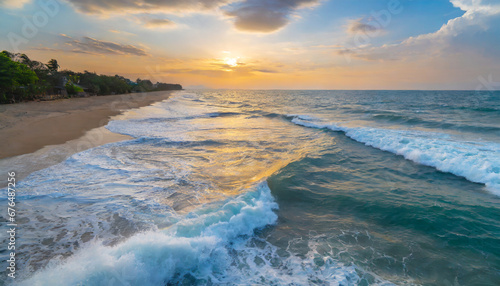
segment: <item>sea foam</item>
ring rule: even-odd
[[[328,122],[308,115],[288,115],[293,123],[307,127],[343,132],[348,137],[369,146],[403,156],[407,159],[420,164],[433,167],[441,171],[451,173],[465,178],[470,181],[485,184],[492,193],[500,196],[500,144],[489,142],[471,142],[459,140],[448,134],[410,130],[399,130],[362,127],[345,127],[340,124]]]
[[[345,267],[330,259],[325,261],[324,265],[315,267],[312,258],[304,261],[292,255],[275,265],[271,262],[279,259],[274,246],[263,240],[265,247],[258,247],[252,242],[259,239],[253,235],[255,231],[276,223],[277,219],[276,211],[278,207],[266,183],[262,182],[250,191],[221,203],[215,203],[188,214],[176,224],[166,229],[138,234],[119,244],[111,247],[96,242],[84,248],[66,260],[52,262],[44,269],[37,272],[31,277],[19,283],[19,285],[161,285],[185,282],[201,285],[208,283],[231,285],[238,284],[274,284],[307,283],[312,276],[319,281],[327,281],[333,285],[352,285],[359,279],[354,267]],[[264,261],[256,264],[257,260]]]

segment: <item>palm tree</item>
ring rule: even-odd
[[[53,59],[52,59],[48,62],[47,67],[49,70],[49,71],[53,72],[57,72],[60,66],[58,64],[57,60]]]

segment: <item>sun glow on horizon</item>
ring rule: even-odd
[[[238,66],[238,63],[239,57],[237,58],[231,58],[227,57],[229,58],[225,58],[224,61],[226,64],[232,67],[234,67]]]
[[[58,1],[62,12],[31,40],[22,35],[29,25],[22,26],[23,17],[32,14],[38,1],[30,0],[0,0],[0,25],[6,34],[20,37],[0,37],[0,50],[25,53],[32,59],[46,63],[52,59],[58,60],[62,70],[89,71],[112,76],[118,74],[130,79],[160,77],[166,82],[178,83],[187,86],[208,86],[216,88],[265,89],[473,89],[480,86],[484,89],[499,89],[500,56],[496,48],[500,43],[500,6],[491,4],[500,0],[483,0],[400,1],[400,6],[386,0],[366,1],[365,6],[348,1],[324,1],[320,0],[268,1],[253,0],[167,1],[150,0],[130,1],[88,1],[76,0]],[[372,10],[385,17],[373,17]],[[159,66],[152,75],[149,68]],[[29,19],[32,25],[41,19]]]

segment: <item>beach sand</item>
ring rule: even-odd
[[[112,117],[121,114],[124,110],[142,107],[166,99],[171,95],[171,91],[154,92],[67,99],[41,102],[31,102],[8,105],[0,105],[0,174],[15,171],[17,180],[21,179],[33,172],[61,162],[73,154],[90,148],[109,143],[129,139],[128,136],[113,133],[104,128]],[[0,175],[0,187],[5,187],[7,175]]]

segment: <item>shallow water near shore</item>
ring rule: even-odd
[[[75,154],[64,162],[31,174],[18,185],[19,261],[18,284],[29,285],[394,285],[500,285],[500,92],[480,93],[469,91],[257,91],[181,91],[165,101],[124,113],[106,126],[110,131],[130,136],[134,139],[100,146]],[[7,259],[7,250],[0,250],[1,260]],[[3,225],[7,218],[1,213]]]

